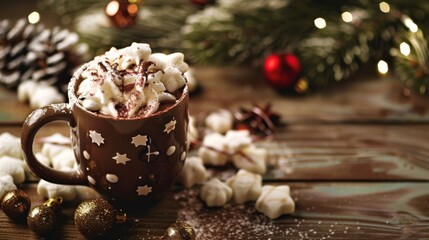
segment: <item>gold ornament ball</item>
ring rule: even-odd
[[[165,232],[163,238],[165,240],[195,240],[196,236],[194,229],[188,224],[187,223],[178,221],[169,226]]]
[[[103,236],[110,231],[115,223],[116,214],[113,206],[103,199],[93,199],[91,200],[83,201],[75,210],[74,218],[76,227],[81,234],[88,238],[99,238]]]
[[[24,220],[28,213],[30,209],[31,205],[31,201],[27,194],[24,191],[20,190],[14,190],[8,192],[4,195],[2,200],[1,203],[1,207],[4,213],[10,218],[15,221],[19,221]]]
[[[54,210],[52,208],[45,205],[41,205],[35,207],[31,209],[27,218],[28,227],[34,232],[41,236],[43,236],[47,234],[52,231],[56,223],[56,214]]]

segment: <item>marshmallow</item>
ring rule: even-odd
[[[191,93],[195,92],[198,88],[199,84],[195,76],[193,68],[189,68],[187,72],[184,73],[184,76],[187,81],[188,87],[188,88],[190,92]]]
[[[205,122],[206,126],[210,129],[216,132],[224,134],[225,133],[229,130],[231,130],[233,126],[233,117],[231,112],[225,109],[220,109],[220,110],[213,112],[206,117]]]
[[[0,156],[10,156],[10,157],[22,159],[22,154],[20,138],[13,135],[7,132],[5,132],[0,135]]]
[[[244,156],[240,154],[236,154],[234,155],[232,160],[235,166],[240,169],[244,169],[251,172],[259,174],[264,174],[266,171],[266,158],[267,154],[266,149],[262,148],[255,147],[254,145],[251,145],[239,151],[245,155],[246,156]]]
[[[42,179],[43,180],[40,180],[37,187],[37,191],[38,195],[40,195],[46,198],[54,198],[61,197],[66,201],[73,201],[76,197],[76,193],[75,186],[71,185],[64,185],[48,182]]]
[[[182,87],[186,84],[186,82],[180,70],[174,67],[170,66],[169,66],[164,69],[164,74],[162,75],[161,82],[164,84],[167,91],[172,93]]]
[[[74,153],[74,151],[70,148],[65,148],[65,149],[57,154],[52,156],[51,160],[52,168],[59,170],[63,168],[72,168],[74,167],[76,163],[76,159]]]
[[[56,133],[49,136],[39,138],[39,141],[43,143],[61,144],[67,145],[65,144],[71,144],[71,138],[69,137],[67,137],[59,133]]]
[[[32,81],[25,81],[20,84],[18,88],[18,100],[22,102],[30,102],[30,107],[34,109],[49,105],[55,103],[60,103],[65,102],[64,96],[54,87],[46,84]]]
[[[148,44],[138,43],[133,42],[131,46],[123,49],[123,55],[119,56],[113,56],[121,51],[118,51],[114,48],[111,49],[112,54],[109,56],[109,53],[105,53],[110,57],[107,58],[112,62],[110,63],[115,63],[116,60],[119,65],[118,70],[125,70],[129,68],[132,64],[139,65],[142,61],[142,60],[146,59],[150,56],[151,52],[151,48]]]
[[[25,163],[24,165],[25,177],[27,181],[37,181],[40,179],[36,174],[32,172],[28,165]],[[48,167],[50,166],[50,161],[47,157],[40,153],[35,153],[35,156],[38,161],[44,165]]]
[[[273,219],[277,218],[284,214],[294,213],[295,208],[295,204],[293,200],[290,195],[290,190],[289,186],[285,185],[281,186],[277,186],[265,185],[262,189],[262,193],[256,202],[255,207],[257,211],[261,212],[270,218]]]
[[[5,193],[9,191],[16,190],[17,188],[13,181],[13,179],[10,175],[6,175],[4,176],[0,176],[0,199],[2,199]]]
[[[64,151],[68,151],[70,148],[71,147],[49,143],[44,143],[42,147],[41,152],[45,157],[49,159],[49,163],[50,161],[51,163],[55,156],[59,155],[60,153]]]
[[[131,46],[121,49],[112,48],[102,56],[98,56],[82,67],[82,71],[76,72],[81,75],[74,78],[84,78],[78,87],[77,94],[81,105],[88,110],[99,112],[103,114],[115,117],[129,117],[148,116],[157,111],[161,102],[173,102],[177,99],[173,94],[178,90],[186,85],[186,80],[183,74],[188,70],[188,66],[184,61],[184,57],[182,53],[174,53],[167,55],[160,53],[151,54],[151,50],[149,44],[143,44],[133,43]],[[123,111],[126,108],[126,112],[117,110],[119,105]]]
[[[229,178],[226,182],[233,190],[233,197],[234,201],[238,204],[242,204],[249,201],[254,201],[258,198],[261,193],[261,189],[262,181],[261,175],[252,173],[245,170],[241,169],[233,176]]]
[[[0,176],[10,175],[13,179],[14,183],[17,184],[21,183],[25,181],[25,172],[24,168],[25,164],[22,160],[15,158],[7,156],[4,156],[0,158]]]
[[[226,143],[227,141],[229,152],[233,153],[239,150],[252,144],[252,141],[249,130],[230,130],[226,133],[225,138]]]
[[[196,125],[195,117],[191,116],[189,118],[189,122],[188,139],[189,143],[194,142],[198,140],[199,134]]]
[[[223,152],[227,152],[228,148],[227,144],[225,140],[224,136],[218,133],[210,133],[212,134],[207,134],[204,138],[202,145],[204,146],[199,148],[198,153],[199,157],[203,160],[204,164],[219,166],[225,165],[228,161],[230,157],[226,154],[210,149],[210,148],[216,149]]]
[[[171,66],[178,69],[181,73],[185,73],[189,70],[189,66],[184,62],[184,55],[181,53],[173,53],[168,55],[161,53],[152,53],[154,54],[150,55],[148,61],[150,61],[155,62],[155,66],[152,66],[148,69],[152,70],[155,68],[162,69],[160,70],[164,70],[169,66]]]
[[[40,180],[38,184],[37,190],[37,194],[45,198],[51,198],[62,197],[66,201],[72,201],[77,200],[82,201],[101,197],[95,190],[89,187],[85,186],[64,185],[60,184],[51,183],[44,180]],[[68,168],[63,168],[63,170],[71,170]]]
[[[231,199],[233,192],[231,188],[226,184],[220,181],[219,179],[215,178],[205,183],[201,189],[200,194],[200,198],[205,202],[207,206],[212,207],[219,207],[223,206]]]
[[[196,184],[200,184],[202,183],[207,179],[208,175],[206,168],[205,168],[201,159],[197,157],[191,157],[187,158],[183,167],[183,169],[178,179],[186,188],[189,188]]]

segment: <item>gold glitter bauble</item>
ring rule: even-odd
[[[51,208],[45,205],[41,205],[35,207],[31,209],[27,218],[28,227],[34,232],[41,236],[43,236],[47,234],[52,231],[56,223],[56,216],[55,211]]]
[[[56,214],[60,211],[63,200],[60,196],[56,198],[51,198],[46,201],[43,205],[37,206],[31,209],[27,217],[27,223],[29,228],[36,233],[41,236],[47,235],[49,233],[53,230],[56,224]]]
[[[163,239],[168,240],[195,240],[196,237],[194,229],[188,224],[184,222],[177,222],[175,223],[174,223],[168,227],[164,234]]]
[[[4,195],[2,200],[1,203],[1,207],[4,213],[10,218],[15,221],[19,221],[24,220],[28,213],[30,209],[31,205],[31,201],[27,194],[24,191],[20,190],[14,190],[8,192]]]
[[[99,238],[103,236],[110,231],[115,223],[116,214],[115,212],[115,208],[104,199],[95,199],[91,200],[84,201],[76,208],[74,216],[75,224],[79,232],[83,235],[88,238]]]

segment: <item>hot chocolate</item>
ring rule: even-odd
[[[47,181],[60,184],[88,185],[123,207],[135,206],[139,207],[158,202],[174,183],[175,178],[181,171],[187,155],[188,147],[188,125],[189,120],[188,109],[189,95],[186,80],[183,75],[188,68],[181,53],[166,54],[152,54],[148,44],[134,44],[129,47],[117,50],[113,48],[105,54],[94,59],[77,70],[71,79],[68,87],[69,103],[53,104],[38,109],[29,115],[23,125],[21,140],[26,160],[33,171]],[[67,121],[71,128],[72,147],[77,160],[77,167],[71,171],[61,171],[49,168],[39,162],[33,152],[33,141],[37,133],[47,122],[58,121]]]
[[[184,57],[182,53],[165,54],[159,53],[152,54],[150,46],[146,44],[133,43],[131,46],[121,49],[113,48],[109,51],[86,64],[74,76],[80,83],[75,91],[78,98],[78,102],[86,109],[95,113],[116,118],[136,118],[147,117],[167,109],[175,104],[182,94],[187,82],[184,73],[188,70],[188,66],[184,61]]]

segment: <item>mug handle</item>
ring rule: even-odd
[[[61,103],[59,104],[53,104],[34,110],[27,118],[24,122],[21,134],[21,145],[24,155],[25,160],[32,171],[38,176],[46,181],[59,184],[78,185],[88,185],[87,180],[82,171],[78,169],[68,172],[55,170],[40,163],[35,156],[33,150],[33,143],[36,133],[46,124],[50,122],[59,120],[68,122],[71,128],[77,126],[73,117],[71,108],[65,103]]]

